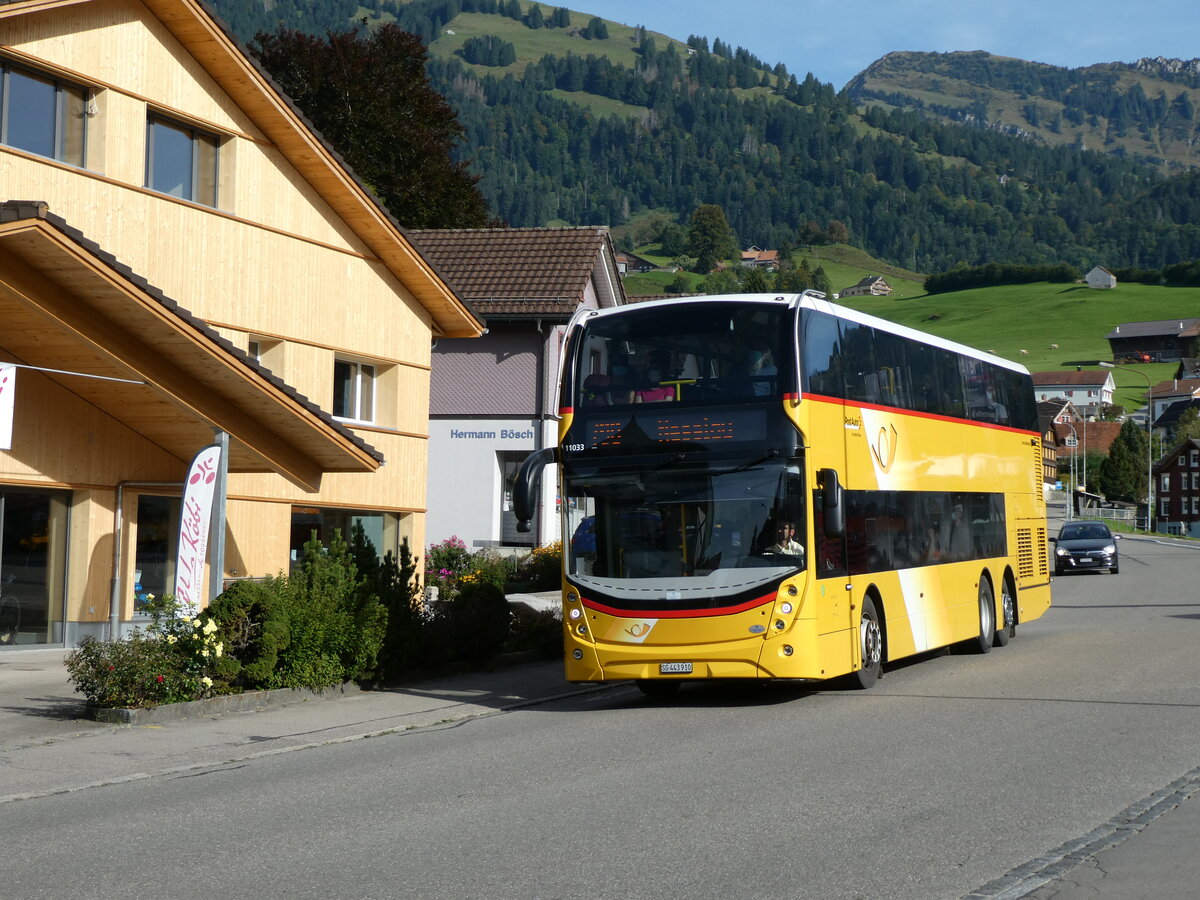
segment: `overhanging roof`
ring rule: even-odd
[[[482,323],[413,247],[398,224],[285,95],[226,30],[201,0],[141,0],[267,137],[279,151],[411,293],[430,315],[435,334],[450,337],[477,337],[483,333]],[[0,18],[40,13],[98,0],[14,0],[0,3]]]
[[[200,447],[212,442],[214,427],[230,434],[230,472],[275,472],[308,490],[318,489],[323,472],[374,472],[382,463],[382,455],[191,314],[38,203],[0,204],[0,349],[4,361],[102,378],[46,373],[60,385],[186,463]]]

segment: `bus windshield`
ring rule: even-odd
[[[700,299],[662,306],[624,309],[621,316],[598,317],[587,322],[585,339],[580,341],[564,405],[578,409],[646,403],[708,404],[772,399],[795,388],[791,312],[786,304],[767,300],[736,305],[706,302]]]
[[[805,567],[806,554],[802,542],[806,518],[802,462],[771,459],[713,466],[697,465],[673,466],[647,470],[596,468],[564,474],[569,544],[566,567],[575,581],[613,597],[677,599],[692,607],[710,605],[697,600],[724,597],[784,578]]]

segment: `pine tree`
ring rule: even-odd
[[[1132,421],[1127,419],[1110,447],[1109,454],[1100,467],[1098,483],[1101,492],[1110,500],[1128,501],[1133,502],[1145,499],[1147,486],[1145,475],[1145,461],[1147,457],[1147,438]]]

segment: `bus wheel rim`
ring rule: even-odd
[[[864,617],[861,623],[860,630],[862,645],[863,669],[871,669],[878,663],[881,655],[881,632],[878,622],[872,618]]]

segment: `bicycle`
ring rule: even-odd
[[[0,590],[0,647],[15,645],[20,626],[21,614],[21,605],[18,597],[9,590]],[[5,587],[12,584],[14,576],[10,574],[2,579]]]

